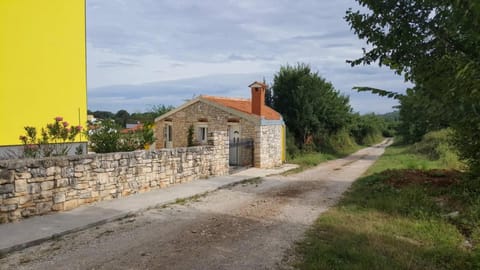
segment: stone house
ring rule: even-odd
[[[224,131],[228,133],[229,147],[229,165],[234,166],[253,166],[261,168],[270,168],[281,165],[285,158],[285,126],[281,115],[271,108],[265,105],[265,93],[267,85],[257,82],[250,84],[251,92],[251,99],[218,97],[202,95],[155,119],[155,149],[166,148],[185,147],[193,145],[207,144],[207,133],[215,131]],[[191,140],[189,144],[189,132]]]

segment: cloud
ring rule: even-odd
[[[140,65],[138,61],[134,59],[126,58],[119,58],[118,60],[114,61],[105,61],[97,62],[96,65],[97,67],[102,68],[118,67],[118,66],[122,67],[126,67],[139,66]]]
[[[153,105],[159,103],[176,105],[195,94],[243,95],[246,87],[251,81],[266,78],[270,80],[283,64],[308,63],[339,90],[352,96],[352,103],[358,111],[371,110],[385,110],[384,102],[370,102],[367,96],[356,96],[351,90],[352,86],[364,85],[403,92],[407,86],[401,78],[384,68],[372,67],[360,67],[352,68],[344,61],[359,58],[362,53],[361,48],[368,46],[355,36],[343,18],[348,8],[358,6],[354,0],[323,1],[313,0],[218,1],[214,0],[197,1],[189,0],[184,1],[168,0],[161,1],[145,0],[87,0],[87,65],[89,92],[89,106],[117,110],[121,107],[143,110],[150,101]]]

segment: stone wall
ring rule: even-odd
[[[264,168],[271,168],[279,166],[282,164],[282,154],[283,148],[282,146],[283,142],[282,137],[284,136],[283,131],[283,125],[277,124],[275,125],[264,125],[257,127],[255,142],[255,157],[254,159],[255,167]]]
[[[18,220],[29,216],[45,214],[54,211],[68,210],[87,203],[117,198],[164,187],[201,178],[228,174],[228,138],[226,132],[209,133],[209,145],[195,147],[167,149],[160,150],[59,157],[53,158],[5,160],[0,160],[0,222],[8,222]]]

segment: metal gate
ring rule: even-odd
[[[254,146],[253,139],[244,139],[234,138],[230,140],[229,149],[229,166],[252,166],[253,164],[254,150]]]

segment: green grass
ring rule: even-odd
[[[300,166],[293,170],[286,172],[286,174],[298,173],[302,171],[316,166],[324,162],[344,157],[349,155],[359,150],[365,146],[354,146],[342,152],[333,154],[327,153],[314,152],[308,153],[303,153],[289,160],[288,159],[288,163],[296,164]]]
[[[412,151],[411,146],[404,146],[406,145],[399,146],[391,146],[387,148],[384,154],[375,164],[368,169],[367,175],[380,172],[389,169],[418,169],[422,170],[439,169],[445,168],[458,169],[458,167],[451,167],[447,166],[442,160],[430,160],[426,155],[417,154]]]
[[[412,154],[406,146],[401,147],[395,146],[387,149],[386,153],[367,173],[365,177],[356,181],[338,204],[320,217],[306,235],[304,240],[297,245],[298,260],[295,266],[301,269],[480,269],[480,179],[471,179],[462,173],[439,170],[433,171],[419,171],[414,169],[428,170],[438,168],[449,169],[440,161],[433,161],[424,156]],[[438,180],[440,184],[434,184],[424,180],[427,176]],[[451,183],[446,186],[440,183]]]
[[[293,171],[297,172],[302,171],[309,168],[313,167],[321,163],[326,161],[335,159],[337,158],[336,156],[331,154],[317,153],[304,153],[288,161],[288,163],[296,164],[300,166],[298,168]],[[290,170],[289,173],[293,173]]]

